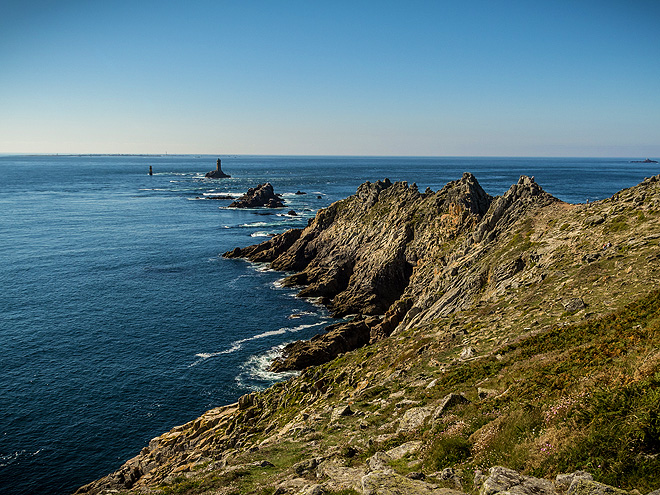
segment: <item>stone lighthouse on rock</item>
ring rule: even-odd
[[[218,157],[217,161],[217,165],[216,170],[211,171],[207,173],[206,173],[205,177],[208,178],[216,179],[221,178],[230,178],[231,176],[223,172],[221,168],[221,161]]]

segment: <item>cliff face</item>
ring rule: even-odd
[[[305,230],[285,233],[259,245],[224,253],[226,257],[242,257],[257,261],[267,261],[277,270],[298,272],[285,279],[284,284],[305,286],[300,290],[300,297],[318,297],[329,306],[334,316],[358,314],[357,321],[331,327],[326,335],[308,342],[296,343],[285,348],[285,358],[274,363],[273,370],[298,369],[328,361],[342,353],[387,336],[395,329],[399,330],[459,311],[472,305],[489,281],[493,267],[480,261],[494,248],[495,241],[530,210],[558,203],[556,199],[546,193],[530,178],[523,177],[501,197],[493,198],[484,191],[472,174],[467,173],[459,180],[450,182],[441,191],[420,193],[415,185],[411,186],[404,182],[393,184],[388,180],[362,184],[356,194],[321,211]],[[498,282],[524,267],[525,261],[521,258],[513,261],[510,267],[496,266]],[[495,260],[500,266],[505,260]],[[364,318],[376,315],[383,318]]]
[[[545,193],[531,178],[524,177],[496,199],[485,193],[472,175],[467,174],[438,191],[420,193],[414,185],[384,181],[362,184],[355,195],[320,211],[305,229],[286,232],[259,245],[232,251],[224,256],[270,262],[274,268],[293,272],[286,283],[301,286],[301,296],[320,297],[337,317],[356,313],[355,319],[331,326],[324,335],[290,346],[276,369],[304,369],[299,376],[262,392],[246,395],[236,404],[209,411],[199,419],[156,438],[115,473],[78,490],[92,494],[128,489],[132,493],[318,493],[350,489],[360,493],[394,493],[403,486],[412,493],[449,493],[456,490],[492,495],[499,492],[565,494],[612,492],[599,482],[650,492],[660,478],[660,399],[660,295],[652,289],[660,288],[660,177],[655,177],[592,205],[568,205]],[[585,469],[592,474],[573,474],[553,480],[530,478],[529,473],[545,477]]]

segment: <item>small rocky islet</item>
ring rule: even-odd
[[[280,208],[284,207],[284,203],[279,195],[275,194],[274,189],[271,183],[267,182],[249,189],[245,194],[229,205],[230,208],[256,208],[260,207],[275,208]]]
[[[114,473],[81,488],[75,493],[298,494],[408,494],[513,493],[523,495],[660,494],[660,176],[652,177],[603,201],[570,205],[548,194],[530,177],[523,177],[502,196],[490,197],[470,173],[438,190],[420,192],[414,183],[383,181],[362,184],[354,195],[319,211],[306,228],[287,231],[255,246],[234,249],[223,256],[269,263],[273,269],[289,272],[284,284],[300,287],[299,296],[320,299],[340,321],[309,341],[291,344],[273,364],[274,371],[301,370],[298,375],[265,390],[242,396],[238,403],[212,409],[199,418],[158,437]]]

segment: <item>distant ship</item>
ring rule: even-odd
[[[644,159],[646,160],[630,161],[630,163],[658,163],[658,161],[652,160],[648,158]]]

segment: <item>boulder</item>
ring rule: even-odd
[[[389,469],[389,462],[393,459],[386,453],[382,451],[378,451],[371,457],[366,461],[370,471],[380,471],[384,470]]]
[[[401,419],[398,430],[400,432],[413,431],[422,426],[425,421],[433,412],[433,408],[429,407],[418,407],[409,409],[406,411]]]
[[[628,495],[626,491],[585,478],[575,478],[571,484],[567,492],[567,495]]]
[[[361,481],[362,487],[362,492],[366,495],[402,495],[406,494],[429,495],[463,495],[463,492],[446,488],[441,488],[436,485],[427,483],[423,481],[411,479],[407,477],[399,475],[390,470],[386,471],[375,471],[364,476]]]
[[[433,415],[434,418],[438,418],[448,410],[453,407],[459,404],[464,404],[470,402],[464,395],[460,394],[450,393],[443,398],[440,402]]]
[[[502,492],[506,492],[511,495],[555,495],[555,491],[553,483],[549,480],[524,476],[510,469],[500,466],[495,466],[490,469],[488,478],[484,481],[479,492],[480,495],[494,495]]]
[[[593,476],[589,473],[584,471],[578,471],[568,474],[559,474],[556,476],[555,485],[557,489],[565,493],[570,487],[573,482],[578,479],[582,479],[593,480]]]
[[[340,406],[335,408],[332,413],[331,417],[331,421],[335,421],[342,417],[352,415],[353,413],[349,405],[343,405],[345,406]]]
[[[563,302],[564,310],[571,313],[584,309],[586,305],[582,298],[573,298]]]

